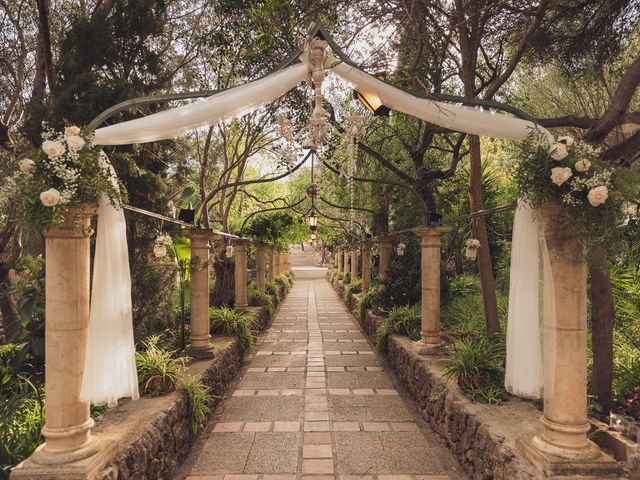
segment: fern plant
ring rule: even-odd
[[[210,319],[211,333],[214,334],[229,336],[235,336],[239,339],[242,351],[247,352],[252,350],[255,344],[256,338],[254,331],[255,317],[250,313],[241,311],[226,307],[218,308],[214,307],[209,310]]]

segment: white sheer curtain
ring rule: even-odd
[[[513,231],[510,273],[509,301],[507,331],[507,350],[505,386],[510,393],[525,398],[540,398],[542,391],[543,372],[542,357],[541,328],[542,317],[541,313],[542,305],[541,274],[542,268],[540,244],[539,240],[541,227],[532,209],[525,202],[519,202],[515,215]]]
[[[92,283],[88,338],[81,394],[81,401],[114,406],[119,398],[128,397],[135,399],[139,397],[133,333],[131,291],[131,284],[124,212],[110,203],[109,199],[103,195],[100,199],[98,210],[98,221]],[[113,181],[117,188],[116,174],[107,158],[102,156],[103,166],[111,172]]]

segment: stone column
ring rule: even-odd
[[[378,276],[379,280],[383,280],[387,278],[387,273],[391,262],[392,244],[391,240],[387,237],[381,237],[379,240],[379,248],[380,256],[379,271]]]
[[[190,302],[191,306],[190,337],[190,344],[187,349],[188,355],[194,358],[212,358],[214,354],[214,349],[210,342],[209,301],[209,241],[212,235],[211,230],[199,229],[190,229],[188,233],[190,240],[191,253],[190,272]]]
[[[90,237],[93,232],[89,223],[96,209],[86,208],[69,213],[64,225],[52,228],[45,232],[46,271],[45,284],[45,425],[42,431],[46,442],[39,447],[31,458],[34,463],[50,465],[67,463],[91,456],[97,451],[90,432],[95,422],[89,416],[90,405],[79,400],[80,396],[88,335],[88,326],[90,298]]]
[[[350,248],[351,264],[350,268],[351,278],[351,282],[357,281],[358,277],[358,262],[357,245],[353,243]]]
[[[265,293],[266,269],[266,254],[265,250],[266,248],[264,244],[258,243],[256,247],[256,285],[258,290]]]
[[[335,267],[338,273],[342,272],[341,267],[341,253],[339,249],[336,249],[334,257],[335,257]]]
[[[414,232],[421,237],[421,317],[422,321],[421,330],[421,339],[416,344],[419,354],[436,354],[442,352],[444,344],[441,338],[440,323],[440,274],[441,252],[441,234],[451,231],[450,227],[422,227]]]
[[[277,261],[276,257],[277,253],[274,247],[273,249],[273,246],[270,250],[269,267],[269,279],[272,283],[274,281],[277,275],[276,270],[276,265]]]
[[[248,239],[234,239],[235,283],[235,307],[238,309],[244,309],[248,306],[247,295],[247,247],[250,242]]]
[[[343,252],[342,250],[343,256],[343,270],[345,274],[350,272],[349,265],[350,252],[349,249],[348,245],[347,245],[343,247]]]
[[[361,243],[361,259],[362,283],[362,291],[364,292],[371,287],[371,242],[365,241]]]
[[[545,316],[543,324],[544,332],[544,415],[540,418],[545,430],[533,439],[533,445],[542,452],[571,459],[592,458],[600,454],[596,446],[586,438],[590,427],[587,417],[587,271],[582,246],[577,237],[560,222],[561,207],[555,204],[549,204],[540,209],[544,224],[544,231],[549,253],[555,296],[555,319]]]

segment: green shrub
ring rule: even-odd
[[[340,273],[336,273],[334,280],[337,282],[338,281],[344,281],[345,277],[345,273],[343,272],[338,272]]]
[[[282,292],[284,293],[288,292],[289,288],[290,288],[290,284],[289,280],[286,275],[280,275],[275,278],[275,283],[280,287]]]
[[[213,398],[210,392],[210,387],[206,386],[200,379],[188,374],[180,376],[178,386],[179,389],[185,392],[189,401],[189,414],[191,431],[196,432],[203,428],[206,422],[206,418],[210,412],[210,408],[208,404]]]
[[[357,293],[362,293],[362,280],[356,280],[355,282],[349,283],[344,283],[343,300],[345,303],[350,304],[351,299],[351,295]]]
[[[201,379],[191,376],[186,367],[187,357],[174,358],[174,351],[161,349],[158,345],[159,338],[155,335],[143,342],[145,350],[136,352],[136,362],[140,387],[143,395],[154,396],[176,390],[184,392],[189,400],[189,420],[192,431],[196,432],[204,426],[208,414],[210,410],[208,404],[214,398],[210,393],[210,388],[203,383]]]
[[[421,311],[420,306],[401,306],[391,310],[378,328],[376,335],[376,351],[381,354],[387,352],[388,336],[391,334],[398,334],[406,336],[413,340],[419,340],[421,329]]]
[[[406,246],[405,252],[403,256],[398,256],[394,249],[392,252],[392,258],[387,273],[386,278],[380,283],[383,287],[379,297],[377,298],[375,307],[387,311],[399,306],[406,305],[414,305],[420,302],[421,297],[420,270],[421,261],[420,250],[420,239],[414,235],[408,235],[403,241]]]
[[[285,270],[284,274],[289,280],[292,285],[295,278],[295,272],[294,274],[293,270],[290,269],[286,271]]]
[[[505,341],[502,335],[491,336],[484,336],[466,341],[457,340],[450,348],[451,357],[447,362],[443,371],[443,378],[448,381],[456,380],[461,390],[473,400],[491,403],[500,403],[504,400],[506,393],[503,386],[504,378]]]
[[[265,292],[262,292],[254,286],[250,285],[247,292],[248,304],[251,306],[272,306],[272,297]]]
[[[449,282],[449,293],[451,298],[455,299],[461,296],[466,296],[480,293],[480,284],[478,278],[464,275],[456,277]]]
[[[214,307],[209,310],[211,330],[212,334],[231,336],[236,336],[240,341],[241,348],[244,353],[252,350],[255,344],[256,336],[254,332],[255,318],[251,313],[240,311],[226,307],[222,307],[218,308]]]
[[[138,379],[141,389],[143,395],[151,396],[155,396],[175,390],[178,384],[180,379],[186,373],[185,358],[174,358],[175,352],[161,348],[158,344],[160,340],[159,336],[153,335],[143,342],[144,350],[140,351],[136,351],[135,355],[138,374]]]
[[[0,477],[8,479],[11,468],[29,456],[44,440],[41,434],[44,423],[44,409],[43,398],[44,392],[25,377],[20,375],[14,384],[14,392],[9,398],[0,398],[0,453]]]
[[[272,299],[273,306],[276,307],[278,306],[281,300],[279,293],[279,289],[277,284],[275,282],[267,281],[265,284],[265,291]]]
[[[465,296],[459,296],[442,308],[441,315],[441,327],[444,335],[453,339],[462,339],[462,340],[484,335],[486,331],[484,316],[483,297],[479,294]],[[508,297],[505,295],[498,294],[497,298],[499,318],[504,328],[506,325],[506,321],[508,309]]]
[[[356,316],[362,323],[365,320],[366,310],[371,308],[374,304],[375,300],[379,294],[379,288],[375,286],[369,289],[360,296],[356,308]]]

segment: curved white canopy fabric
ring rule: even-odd
[[[191,104],[152,114],[142,118],[123,122],[95,130],[94,143],[98,145],[119,145],[150,142],[175,138],[187,132],[204,126],[213,125],[221,121],[248,113],[277,99],[292,89],[307,77],[309,67],[304,64],[297,64],[258,80],[227,90]]]
[[[275,100],[294,88],[307,77],[310,67],[302,56],[303,63],[292,66],[261,79],[225,91],[194,103],[155,113],[145,117],[97,129],[94,143],[100,145],[118,145],[149,142],[175,138],[189,131],[250,112]],[[456,105],[417,97],[394,87],[330,56],[326,60],[327,70],[333,72],[362,93],[373,93],[379,96],[383,104],[394,110],[405,113],[442,127],[465,133],[515,140],[524,139],[534,129],[539,128],[533,122],[492,111],[483,111],[470,107]]]

